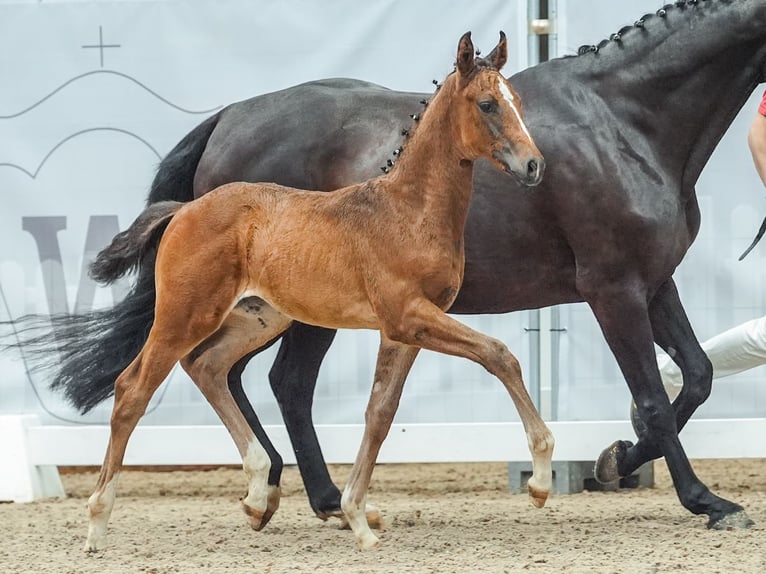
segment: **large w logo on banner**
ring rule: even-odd
[[[48,307],[50,314],[68,314],[70,310],[62,256],[58,233],[68,228],[66,216],[36,216],[34,217],[22,217],[22,228],[31,234],[35,241],[39,255]],[[97,285],[88,275],[88,266],[98,252],[120,231],[117,215],[94,215],[89,219],[73,313],[77,314],[89,311],[93,308]],[[121,280],[110,286],[115,303],[122,299],[128,291],[127,281]]]

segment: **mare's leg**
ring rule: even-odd
[[[713,372],[711,363],[697,340],[679,297],[674,281],[670,279],[660,287],[649,305],[649,317],[655,342],[669,354],[680,368],[685,381],[680,393],[673,403],[676,420],[676,427],[679,433],[691,416],[710,394]],[[639,438],[639,442],[634,450],[635,460],[631,460],[629,464],[639,463],[636,468],[645,462],[663,456],[657,445],[651,445],[645,438],[646,428],[639,416],[633,418],[634,428]],[[641,457],[646,459],[640,463]]]
[[[243,469],[248,481],[248,490],[242,504],[253,528],[258,531],[265,526],[279,506],[282,459],[268,438],[241,387],[241,382],[232,390],[227,383],[227,374],[231,366],[244,354],[255,348],[260,349],[274,341],[291,324],[291,319],[278,312],[259,298],[251,297],[240,302],[216,333],[204,341],[183,359],[181,364],[219,416],[234,440],[243,461]]]
[[[369,548],[375,546],[380,542],[370,529],[366,512],[366,495],[376,459],[382,444],[388,432],[397,409],[406,377],[419,351],[418,347],[404,345],[390,341],[381,331],[381,343],[379,349],[373,386],[365,415],[365,428],[358,454],[342,497],[341,506],[360,548]]]
[[[280,407],[312,509],[319,518],[325,519],[331,516],[341,516],[341,493],[330,477],[315,431],[312,414],[313,397],[320,366],[334,338],[336,331],[295,322],[283,335],[278,353],[269,375],[271,387]]]
[[[629,386],[640,417],[646,427],[643,443],[638,449],[628,442],[619,441],[606,449],[596,463],[596,477],[604,483],[628,474],[639,466],[638,461],[646,460],[646,451],[655,448],[665,457],[679,498],[684,507],[694,514],[706,514],[709,518],[709,526],[724,526],[731,518],[736,522],[743,513],[740,506],[712,494],[695,474],[679,440],[676,424],[676,414],[662,385],[654,352],[652,325],[649,318],[649,310],[642,290],[629,285],[617,292],[602,287],[590,292],[587,299]],[[692,402],[685,398],[682,415],[688,417]]]

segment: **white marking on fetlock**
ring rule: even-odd
[[[105,487],[101,494],[97,491],[92,494],[88,501],[89,522],[87,540],[83,549],[88,552],[93,552],[104,549],[108,522],[116,497],[116,484],[119,473],[116,473],[112,479]]]
[[[367,522],[369,527],[374,530],[383,530],[384,528],[383,518],[378,508],[370,503],[366,504],[366,509],[365,513]],[[340,524],[339,529],[343,530],[350,529],[350,526],[348,520],[344,514],[341,512],[336,515],[340,520]]]
[[[248,446],[248,450],[243,460],[243,469],[248,479],[248,492],[243,501],[245,505],[263,514],[267,509],[270,496],[279,498],[278,487],[268,484],[268,478],[271,467],[271,462],[267,453],[257,439],[253,439]]]
[[[353,502],[348,487],[343,492],[341,503],[341,507],[345,517],[355,537],[358,547],[363,550],[378,546],[380,542],[370,529],[367,519],[365,498],[362,499],[359,504]]]
[[[544,505],[552,489],[552,466],[551,462],[554,444],[554,439],[552,434],[548,433],[546,437],[540,442],[536,444],[531,437],[527,435],[529,448],[532,456],[532,463],[533,473],[527,483],[528,491],[534,505],[539,508]]]

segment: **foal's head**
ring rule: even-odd
[[[452,88],[454,98],[450,104],[459,127],[458,144],[469,161],[486,156],[497,168],[514,175],[525,185],[534,186],[541,182],[545,163],[524,122],[519,96],[508,81],[498,72],[507,61],[507,41],[504,33],[500,31],[500,40],[496,47],[484,58],[475,57],[474,47],[469,32],[462,36],[458,44],[456,70],[446,81],[442,89]]]

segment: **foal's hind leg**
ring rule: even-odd
[[[120,469],[129,437],[143,414],[153,394],[168,374],[175,363],[218,329],[236,301],[238,286],[236,251],[223,244],[220,250],[209,249],[201,255],[187,244],[183,246],[198,254],[193,260],[173,255],[182,252],[170,239],[164,246],[169,256],[158,258],[155,267],[157,274],[157,294],[154,323],[144,346],[136,358],[118,377],[115,386],[115,397],[111,421],[111,435],[100,477],[95,491],[88,501],[90,521],[85,550],[94,551],[103,546],[107,523],[115,498],[116,476]],[[199,240],[204,239],[199,233],[195,235],[176,233],[175,242],[191,236]],[[224,257],[229,252],[233,257]],[[178,294],[185,295],[177,299]]]
[[[280,407],[312,507],[319,518],[339,517],[342,529],[349,526],[340,508],[341,494],[332,482],[323,459],[312,421],[311,410],[314,388],[319,366],[336,332],[294,322],[283,335],[279,353],[270,374],[271,385]],[[227,341],[215,341],[226,348],[227,357],[223,359],[215,353],[205,357],[203,362],[219,371],[230,362],[238,349],[243,353],[226,375],[229,390],[237,407],[271,460],[271,468],[259,474],[250,475],[251,493],[253,483],[262,484],[268,474],[267,488],[278,486],[281,475],[282,460],[267,437],[242,387],[241,374],[252,355],[264,349],[265,336],[253,339],[248,330],[239,337],[236,330],[229,328],[227,319],[227,328],[219,331]],[[267,517],[259,519],[258,506],[246,502],[245,507],[254,528],[261,529],[276,509],[273,503],[279,499],[269,498]],[[382,521],[379,511],[369,504],[366,511],[368,524],[373,528],[379,528]],[[250,327],[262,331],[266,326],[259,323]],[[248,316],[259,316],[249,305]],[[300,351],[299,358],[295,354],[294,346]]]
[[[240,302],[216,333],[200,344],[180,362],[183,367],[212,406],[231,435],[243,460],[243,468],[248,480],[248,493],[242,501],[243,508],[255,530],[260,530],[266,525],[279,505],[280,494],[279,483],[282,467],[282,460],[261,427],[249,402],[243,394],[237,402],[228,385],[227,373],[240,357],[254,349],[260,349],[276,339],[291,324],[291,319],[278,312],[259,298],[251,297]],[[250,421],[243,411],[243,406],[249,410]]]
[[[111,421],[111,432],[107,450],[95,491],[88,500],[89,526],[85,551],[97,551],[103,547],[108,520],[115,500],[117,479],[129,438],[140,418],[144,413],[153,394],[168,374],[175,363],[187,349],[181,347],[181,342],[169,338],[159,341],[153,330],[141,352],[117,379],[115,387],[115,398]]]

